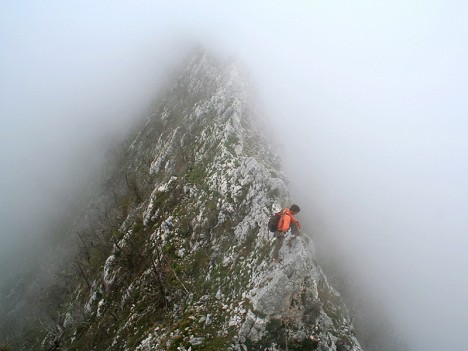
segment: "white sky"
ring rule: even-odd
[[[413,350],[462,350],[465,346],[464,334],[468,320],[468,236],[468,161],[468,3],[461,1],[303,1],[102,1],[48,2],[30,1],[2,2],[0,14],[0,182],[1,245],[4,249],[16,242],[28,243],[28,237],[21,234],[58,209],[66,194],[98,157],[89,150],[97,150],[104,139],[120,134],[131,118],[140,115],[157,90],[164,69],[179,58],[186,44],[196,40],[221,55],[238,57],[250,71],[285,151],[284,166],[291,179],[291,187],[304,212],[313,212],[324,232],[356,270],[356,274],[382,299],[410,341]]]

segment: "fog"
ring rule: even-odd
[[[299,216],[316,239],[328,248],[364,291],[371,291],[413,350],[465,349],[464,333],[468,322],[468,262],[467,251],[468,203],[468,124],[466,103],[468,96],[468,5],[461,1],[351,1],[226,1],[86,2],[64,3],[53,1],[39,4],[22,2],[3,4],[0,19],[0,147],[1,174],[0,234],[2,258],[16,248],[30,246],[39,228],[52,218],[96,170],[110,141],[120,138],[135,119],[141,116],[163,82],[164,74],[180,60],[187,47],[197,41],[221,57],[237,57],[249,70],[261,100],[263,110],[275,131],[292,192],[302,211]]]

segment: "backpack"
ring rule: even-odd
[[[278,229],[278,225],[282,215],[282,212],[280,212],[273,214],[270,218],[268,223],[268,227],[269,231],[274,232],[276,232]]]

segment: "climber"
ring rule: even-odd
[[[300,212],[300,207],[294,204],[290,208],[286,208],[281,211],[281,215],[275,235],[276,239],[275,242],[272,256],[275,263],[281,262],[281,259],[279,259],[279,252],[281,248],[283,240],[287,231],[291,229],[291,236],[294,237],[299,234],[300,224],[298,220],[294,216]]]

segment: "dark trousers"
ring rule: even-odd
[[[272,253],[273,259],[279,259],[279,252],[282,246],[282,245],[284,238],[284,233],[278,232],[276,232],[276,238],[274,244],[273,255]]]

